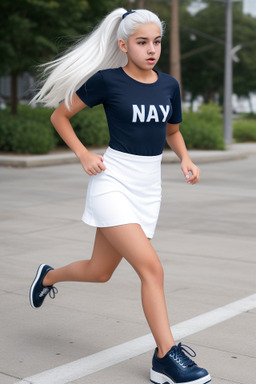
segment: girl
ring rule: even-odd
[[[85,171],[90,177],[83,220],[90,225],[97,227],[93,252],[90,260],[78,261],[56,270],[45,264],[40,265],[30,289],[30,302],[33,308],[40,307],[48,293],[53,297],[57,291],[53,284],[64,281],[103,282],[108,281],[123,257],[130,263],[137,273],[141,281],[142,303],[145,315],[157,345],[154,355],[150,377],[152,382],[157,384],[170,383],[183,383],[204,384],[210,382],[211,378],[206,370],[197,366],[188,356],[195,356],[181,344],[175,345],[169,324],[163,288],[163,270],[159,259],[150,241],[153,236],[159,212],[161,196],[161,179],[160,172],[162,153],[165,139],[181,160],[181,167],[187,182],[193,185],[199,181],[200,170],[191,162],[178,126],[181,121],[181,103],[178,82],[170,76],[153,70],[160,57],[163,26],[156,14],[146,10],[127,11],[123,9],[117,9],[108,15],[93,33],[62,57],[52,62],[48,67],[51,73],[40,92],[36,95],[35,100],[42,102],[49,106],[58,106],[52,115],[51,120],[58,133],[78,157]],[[104,105],[110,133],[109,147],[103,157],[88,151],[75,134],[70,123],[70,118],[87,106],[92,107],[100,103]]]

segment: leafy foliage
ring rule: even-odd
[[[0,21],[1,25],[0,40],[1,59],[0,66],[0,73],[13,73],[20,74],[24,71],[31,71],[33,65],[50,58],[50,56],[56,53],[56,40],[61,36],[74,35],[87,27],[83,17],[88,7],[87,1],[83,0],[78,0],[74,1],[70,0],[18,0],[14,2],[9,0],[1,0],[0,7]]]
[[[53,127],[51,125],[49,119],[47,120],[43,119],[43,113],[39,114],[37,118],[35,118],[36,114],[30,107],[31,113],[30,115],[29,110],[24,109],[25,114],[21,113],[17,116],[12,116],[9,110],[0,110],[0,150],[18,153],[25,153],[38,154],[47,153],[55,147],[56,143],[56,139]]]
[[[47,153],[55,147],[65,145],[50,123],[50,116],[54,109],[38,107],[34,109],[28,106],[19,106],[19,112],[18,116],[11,116],[9,110],[0,110],[0,151],[7,151],[19,153],[30,153],[34,154]],[[188,149],[216,149],[221,150],[225,149],[225,145],[222,135],[222,117],[220,108],[214,104],[202,105],[198,112],[186,111],[183,112],[183,122],[179,125]],[[92,147],[107,146],[109,142],[109,133],[103,106],[98,106],[91,109],[87,107],[72,118],[71,122],[74,129],[79,138],[86,147]],[[234,121],[234,139],[239,142],[250,141],[256,141],[256,119],[251,116],[244,116]]]
[[[187,112],[183,112],[183,122],[181,125],[181,131],[183,135],[186,145],[188,149],[194,149],[221,150],[225,150],[225,143],[222,136],[222,117],[220,113],[220,108],[214,104],[207,105],[202,105],[199,111],[195,113],[191,111]]]
[[[204,96],[205,102],[212,101],[217,93],[222,97],[223,93],[224,76],[225,34],[225,4],[221,2],[209,0],[203,0],[209,6],[193,16],[188,12],[187,7],[193,0],[179,0],[181,62],[182,76],[182,89],[191,93],[193,99],[199,94]],[[234,80],[234,92],[239,95],[248,95],[248,92],[256,92],[256,77],[251,74],[256,73],[256,41],[255,37],[256,25],[256,18],[242,13],[242,2],[233,2],[233,46],[241,45],[242,49],[237,54],[240,60],[239,63],[233,62]],[[158,65],[158,69],[169,74],[169,45],[171,1],[167,0],[144,0],[145,7],[157,13],[166,24],[165,35],[162,44],[162,54]]]
[[[33,73],[37,65],[52,59],[59,53],[69,47],[76,37],[87,34],[109,12],[117,7],[136,8],[142,6],[155,12],[166,22],[165,36],[162,45],[162,54],[158,66],[159,70],[169,73],[169,44],[171,0],[136,0],[132,2],[128,0],[18,0],[1,0],[0,5],[0,49],[1,53],[0,70],[0,75],[7,74],[17,75],[27,71]],[[199,94],[203,95],[206,102],[214,99],[216,93],[223,94],[224,63],[225,17],[225,4],[217,1],[204,0],[209,6],[192,17],[186,8],[193,0],[180,0],[180,35],[182,78],[182,87],[184,91],[189,91],[193,98]],[[234,75],[234,92],[240,95],[245,95],[256,90],[256,64],[256,41],[255,37],[256,23],[256,18],[248,15],[244,15],[242,11],[242,2],[233,2],[233,47],[239,44],[243,47],[237,54],[240,60],[238,63],[233,63]]]
[[[255,92],[256,88],[256,76],[252,75],[256,73],[256,41],[255,37],[256,29],[256,18],[249,15],[243,15],[242,24],[239,15],[235,14],[234,19],[234,45],[240,44],[242,47],[238,54],[240,61],[234,64],[234,91],[239,95],[246,95],[250,92]]]
[[[24,153],[39,154],[48,152],[57,146],[65,146],[65,144],[54,129],[50,122],[50,117],[53,109],[38,107],[34,109],[28,106],[19,106],[19,112],[18,116],[12,116],[9,110],[0,110],[0,151],[8,151],[18,153]],[[107,123],[103,107],[99,106],[92,109],[87,108],[73,117],[71,121],[76,133],[85,146],[104,146],[108,144],[109,138]]]
[[[234,121],[233,129],[234,133],[234,139],[238,142],[256,142],[256,119],[238,119]]]
[[[99,0],[97,1],[87,0],[18,0],[14,1],[10,0],[1,0],[0,5],[0,49],[1,53],[0,70],[0,75],[10,75],[12,79],[12,94],[11,99],[12,113],[16,115],[17,107],[17,76],[26,71],[34,73],[37,65],[53,59],[58,52],[62,52],[68,48],[74,41],[78,35],[84,35],[91,31],[94,25],[102,15],[103,12],[108,12],[112,7],[118,5],[119,0],[107,1]]]
[[[73,117],[71,120],[72,125],[77,135],[82,142],[86,146],[103,146],[108,144],[109,140],[109,135],[107,123],[104,109],[101,105],[91,109],[87,108],[83,110]]]

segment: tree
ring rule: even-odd
[[[233,81],[234,92],[241,96],[246,95],[250,92],[256,92],[256,79],[255,75],[256,71],[256,41],[255,37],[256,29],[256,19],[251,16],[247,15],[243,15],[242,22],[238,13],[235,11],[234,18],[233,38],[234,44],[232,45],[239,45],[243,46],[237,55],[239,58],[239,62],[233,65],[234,71],[234,83]]]
[[[17,113],[17,76],[25,71],[34,72],[37,65],[53,59],[60,52],[67,48],[77,35],[84,35],[91,31],[97,22],[111,10],[120,6],[130,9],[142,6],[158,14],[160,18],[166,22],[165,35],[162,44],[162,54],[158,66],[159,70],[169,73],[170,43],[170,7],[172,0],[102,0],[0,0],[0,48],[1,52],[0,75],[10,75],[12,79],[12,91],[11,104],[13,113]],[[191,92],[193,98],[202,93],[206,101],[211,100],[217,92],[221,96],[223,92],[224,62],[225,20],[225,8],[224,3],[206,0],[208,7],[194,16],[188,12],[187,7],[193,0],[179,0],[181,63],[183,90]],[[242,48],[238,53],[240,63],[234,63],[234,92],[240,95],[245,95],[256,90],[256,77],[252,75],[256,72],[256,41],[255,37],[256,23],[256,18],[242,14],[242,3],[234,3],[233,8],[233,46],[241,44]]]
[[[217,2],[210,0],[203,0],[209,6],[193,16],[188,12],[187,7],[191,4],[192,0],[179,0],[180,42],[181,57],[182,85],[183,90],[191,93],[193,98],[200,94],[203,95],[206,102],[213,99],[216,94],[223,96],[225,31],[225,3]],[[242,9],[242,3],[233,3],[233,46],[240,44],[242,48],[237,55],[241,61],[233,63],[234,76],[233,80],[234,92],[240,95],[245,95],[256,90],[256,77],[252,75],[256,72],[256,41],[255,37],[256,25],[256,18],[243,14]],[[157,13],[166,23],[166,28],[162,45],[162,54],[158,66],[159,69],[165,72],[170,72],[170,66],[169,58],[170,50],[170,27],[169,12],[170,6],[173,0],[147,0],[147,8]]]
[[[10,74],[11,78],[11,109],[13,114],[17,114],[17,77],[25,71],[34,72],[35,66],[53,58],[60,49],[62,51],[68,46],[75,36],[85,34],[90,31],[99,17],[100,17],[118,4],[119,0],[96,0],[98,1],[86,0],[1,0],[0,5],[0,21],[1,25],[0,38],[0,49],[1,53],[0,70],[0,75]],[[68,36],[72,39],[63,39],[64,36]]]
[[[223,93],[225,30],[225,3],[203,0],[208,3],[208,7],[200,12],[194,17],[186,12],[181,13],[181,26],[182,72],[184,88],[189,91],[195,96],[202,93],[206,101],[212,100],[217,92],[222,97]],[[256,70],[256,43],[255,39],[256,23],[256,19],[250,16],[242,14],[242,3],[233,3],[233,47],[241,44],[242,48],[238,53],[239,62],[233,62],[234,75],[233,80],[233,91],[239,95],[245,95],[256,90],[256,79],[252,75]]]
[[[183,13],[181,24],[181,31],[182,51],[181,55],[182,61],[182,72],[184,89],[190,92],[193,98],[199,94],[203,95],[206,102],[213,99],[215,93],[223,93],[224,63],[225,20],[225,9],[222,3],[211,2],[208,7],[192,17],[188,12]]]

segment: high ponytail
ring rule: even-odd
[[[127,56],[119,49],[118,42],[120,38],[127,41],[129,36],[133,33],[140,24],[153,22],[159,25],[162,33],[162,24],[155,14],[146,10],[138,10],[123,19],[122,18],[126,10],[122,8],[118,8],[105,17],[103,20],[90,35],[83,39],[59,58],[41,66],[45,67],[44,74],[47,78],[42,88],[30,102],[40,102],[50,107],[57,107],[62,100],[69,107],[73,95],[78,88],[94,74],[99,70],[124,66],[127,64]]]

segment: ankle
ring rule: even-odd
[[[43,286],[52,286],[53,284],[51,277],[52,273],[55,270],[50,270],[45,276],[42,282]]]
[[[173,343],[169,343],[171,344],[168,344],[164,346],[158,346],[157,349],[157,354],[158,358],[163,358],[170,350],[175,344]]]

